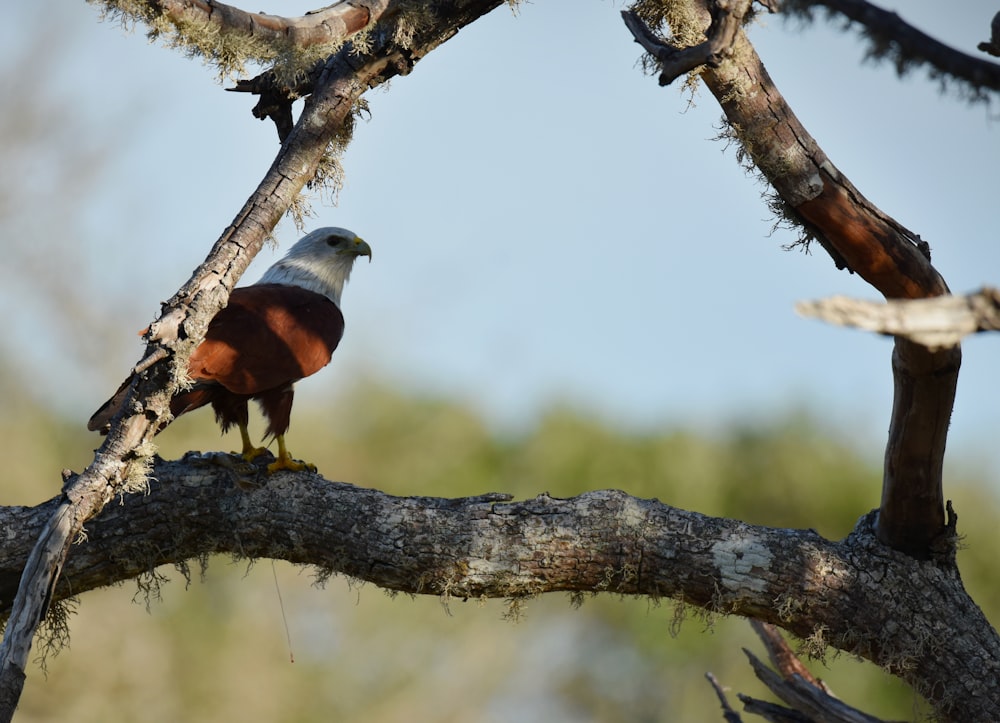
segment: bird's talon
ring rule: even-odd
[[[252,462],[262,455],[268,452],[267,447],[255,447],[251,446],[249,447],[245,447],[242,452],[234,452],[231,454],[241,456],[245,462]]]
[[[284,470],[295,472],[306,471],[315,473],[317,469],[316,465],[298,460],[296,460],[289,456],[285,457],[280,457],[268,465],[267,469],[269,473],[273,473]]]

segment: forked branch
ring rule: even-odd
[[[669,84],[679,77],[702,66],[716,67],[732,53],[734,43],[749,11],[753,0],[717,0],[709,5],[711,23],[705,32],[706,40],[696,45],[684,48],[676,46],[654,34],[633,10],[624,10],[620,15],[638,43],[658,62],[660,70],[659,83],[662,87]]]
[[[830,251],[837,263],[860,275],[887,298],[924,298],[949,294],[947,284],[930,262],[929,247],[921,238],[875,206],[839,171],[796,117],[767,72],[742,29],[734,39],[731,52],[718,66],[703,65],[700,75],[725,112],[733,134],[748,157],[776,191],[784,215],[798,222]],[[958,347],[935,353],[899,339],[893,359],[895,398],[886,453],[885,475],[878,528],[883,542],[914,555],[927,556],[945,528],[942,474],[944,450],[961,357]],[[672,13],[672,34],[692,38],[710,28],[712,0],[677,0],[685,11]],[[656,35],[650,30],[643,34],[644,42]]]

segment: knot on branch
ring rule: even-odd
[[[730,56],[739,31],[752,15],[752,0],[715,0],[708,4],[711,22],[705,33],[707,40],[694,46],[682,48],[659,36],[632,10],[622,11],[623,20],[635,39],[656,61],[660,70],[659,84],[664,87],[679,77],[702,66],[717,67]],[[775,0],[765,0],[761,3],[772,13],[776,10]]]
[[[261,120],[271,119],[275,124],[280,143],[284,143],[294,125],[291,107],[294,100],[310,95],[326,64],[326,60],[320,60],[307,70],[296,72],[290,82],[282,81],[278,73],[273,68],[251,79],[239,79],[234,87],[226,88],[227,91],[253,94],[258,96],[259,100],[252,110],[253,116]]]
[[[979,43],[977,48],[981,51],[996,57],[1000,57],[1000,11],[994,17],[991,23],[991,36],[989,41]]]

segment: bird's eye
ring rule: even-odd
[[[341,239],[336,236],[331,236],[327,238],[327,242],[328,246],[334,247],[340,243]]]

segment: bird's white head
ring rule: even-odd
[[[298,286],[328,296],[339,308],[342,293],[356,259],[360,256],[367,256],[371,260],[372,252],[370,246],[353,232],[340,227],[324,227],[312,231],[294,244],[284,257],[269,268],[257,283],[262,284],[272,283]]]

